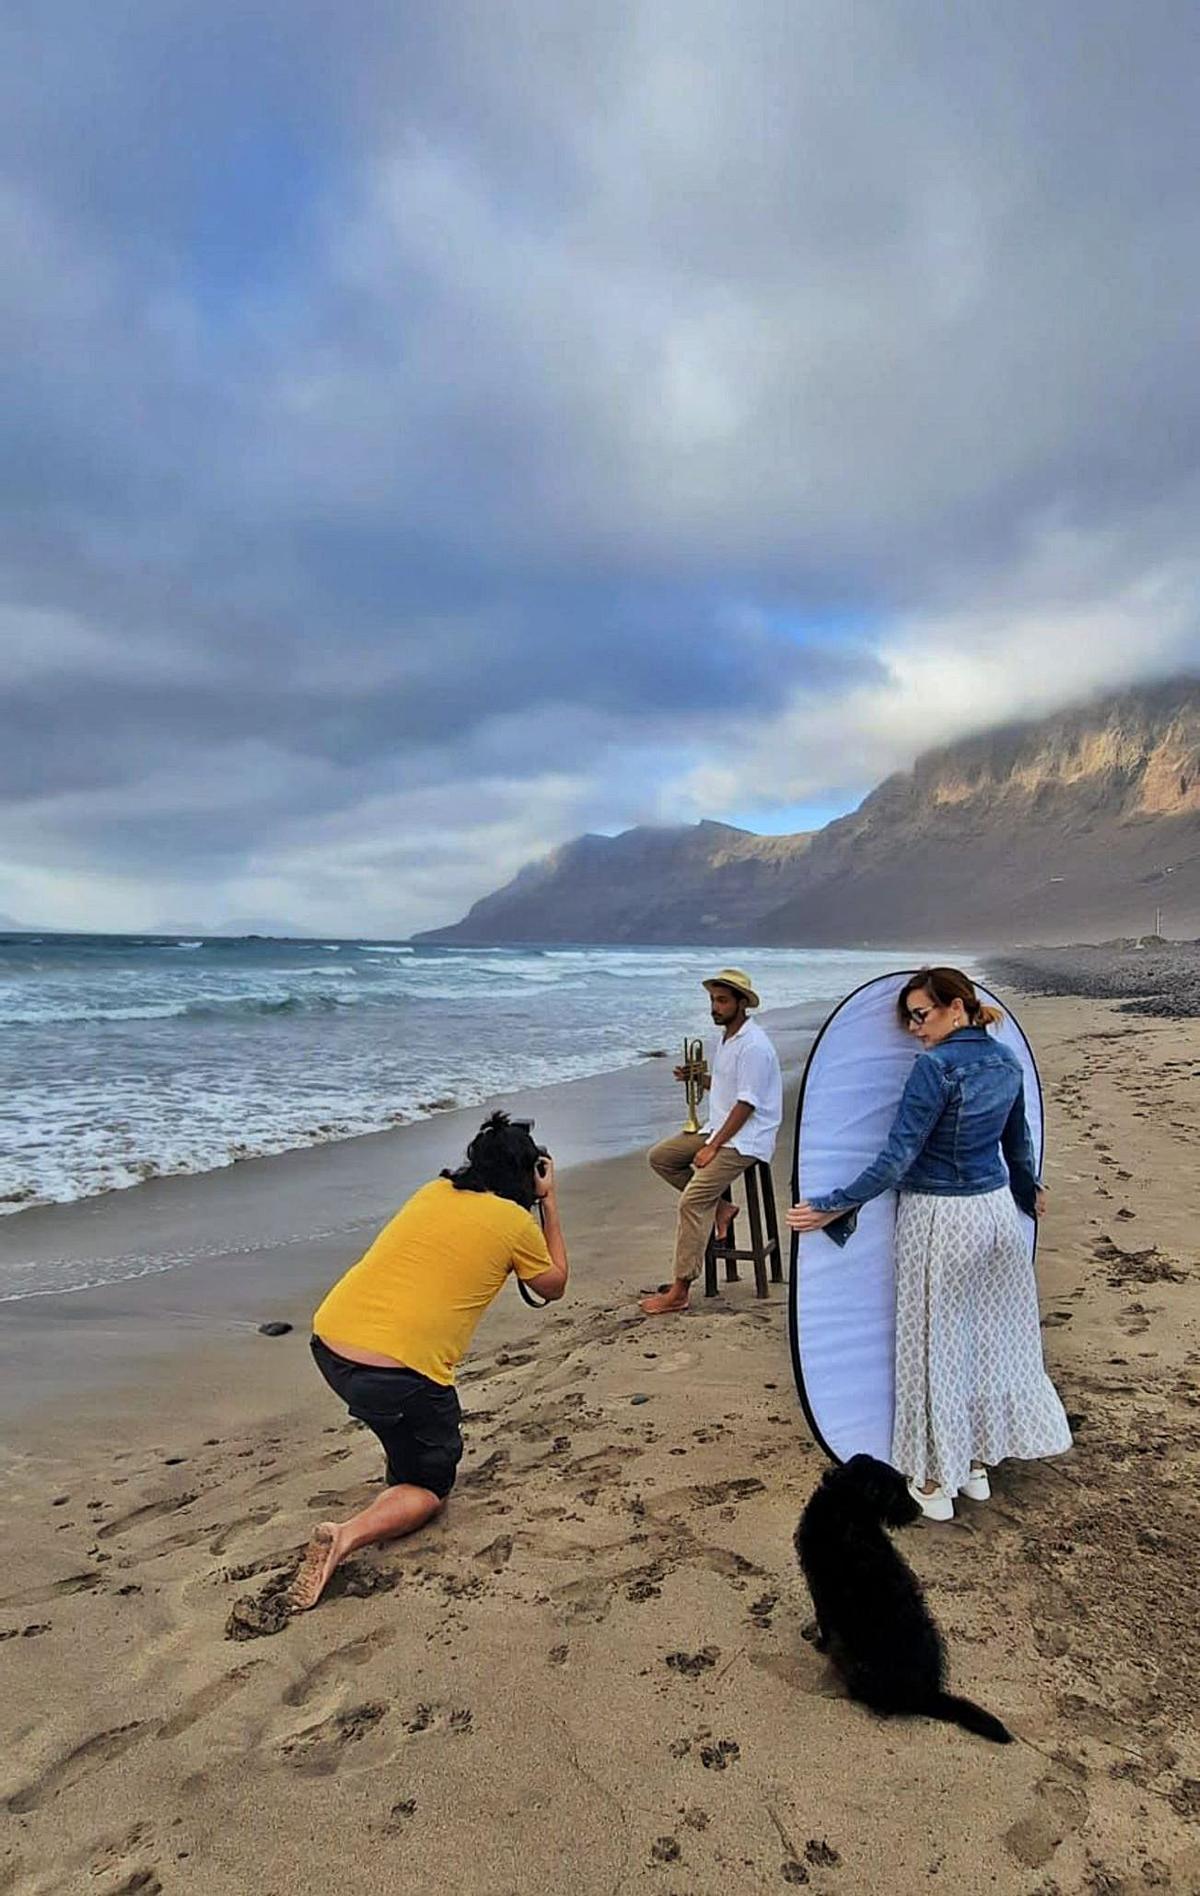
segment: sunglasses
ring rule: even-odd
[[[912,1008],[908,1010],[908,1018],[909,1024],[919,1026],[923,1025],[935,1008]]]

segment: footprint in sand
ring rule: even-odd
[[[404,1722],[404,1730],[410,1736],[418,1736],[426,1733],[447,1730],[458,1735],[469,1733],[473,1727],[473,1713],[468,1707],[454,1708],[443,1705],[432,1705],[423,1703],[418,1705]]]
[[[694,1653],[678,1651],[666,1655],[665,1662],[667,1667],[689,1678],[699,1678],[704,1672],[714,1668],[720,1656],[720,1649],[713,1646],[707,1646]]]
[[[476,1552],[473,1558],[486,1564],[492,1572],[499,1573],[508,1563],[512,1555],[513,1547],[512,1535],[501,1535],[487,1545]]]
[[[33,1605],[56,1598],[94,1590],[103,1584],[104,1575],[97,1571],[84,1571],[53,1582],[47,1587],[35,1588],[0,1599],[0,1607],[5,1608]]]
[[[824,1662],[814,1671],[812,1663],[789,1653],[749,1654],[750,1665],[777,1679],[786,1686],[807,1696],[825,1699],[840,1699],[845,1697],[844,1688],[828,1663]]]
[[[382,1834],[392,1836],[399,1834],[408,1824],[415,1815],[418,1807],[416,1799],[409,1797],[398,1801],[390,1807],[387,1818],[377,1827]]]
[[[148,1732],[143,1721],[134,1721],[94,1735],[72,1749],[31,1783],[9,1797],[4,1807],[12,1814],[22,1814],[35,1809],[105,1764],[120,1756]]]
[[[246,1529],[264,1525],[274,1517],[278,1510],[271,1507],[262,1507],[227,1523],[217,1531],[209,1545],[209,1552],[215,1556],[223,1553],[234,1536]]]
[[[1025,1867],[1038,1869],[1048,1862],[1065,1838],[1079,1831],[1089,1816],[1089,1802],[1085,1792],[1079,1784],[1063,1776],[1047,1774],[1034,1786],[1033,1803],[1027,1813],[1004,1832],[1001,1840],[1007,1852]]]
[[[278,1746],[279,1757],[294,1769],[316,1775],[325,1775],[340,1769],[346,1747],[358,1743],[385,1718],[390,1708],[386,1701],[375,1701],[362,1704],[331,1716],[296,1733]]]
[[[695,1352],[685,1350],[678,1350],[658,1361],[655,1373],[661,1375],[668,1375],[676,1373],[691,1366],[696,1360]]]
[[[111,1896],[162,1896],[164,1886],[156,1872],[149,1868],[142,1868],[135,1871],[111,1892]]]
[[[175,1513],[192,1505],[198,1499],[198,1491],[184,1491],[179,1495],[144,1504],[136,1508],[99,1528],[97,1532],[97,1540],[103,1540],[124,1534],[144,1522],[168,1514]]]
[[[187,1699],[176,1713],[159,1727],[156,1735],[159,1739],[172,1740],[214,1711],[236,1694],[258,1662],[252,1660],[204,1686]]]
[[[661,1596],[662,1590],[661,1582],[665,1570],[656,1567],[643,1573],[631,1581],[626,1590],[626,1599],[633,1603],[640,1604]]]
[[[602,1578],[585,1578],[568,1584],[556,1590],[552,1596],[555,1603],[565,1610],[569,1619],[589,1619],[599,1623],[607,1617],[612,1603],[612,1582]]]
[[[746,1477],[693,1486],[659,1498],[656,1511],[661,1510],[665,1503],[678,1499],[690,1503],[693,1508],[705,1508],[720,1504],[736,1503],[766,1491],[765,1483],[758,1478]]]
[[[733,1739],[722,1739],[713,1744],[701,1747],[700,1760],[705,1769],[723,1771],[740,1759],[740,1745]]]
[[[114,1875],[128,1866],[128,1858],[136,1854],[142,1854],[152,1842],[152,1833],[149,1826],[138,1822],[130,1830],[110,1839],[99,1840],[92,1846],[96,1853],[91,1859],[88,1866],[90,1874],[93,1878]],[[133,1874],[145,1874],[141,1869]]]
[[[805,1845],[804,1856],[812,1866],[830,1868],[838,1866],[841,1860],[840,1853],[823,1838],[819,1839],[810,1838]]]
[[[345,1668],[358,1667],[369,1662],[381,1649],[390,1644],[394,1636],[388,1628],[380,1628],[328,1653],[284,1690],[281,1701],[287,1706],[301,1706],[308,1702],[329,1677],[339,1677]]]
[[[500,1476],[508,1466],[510,1458],[508,1452],[503,1449],[497,1449],[473,1469],[469,1469],[460,1477],[459,1488],[489,1488],[498,1485]]]

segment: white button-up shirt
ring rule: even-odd
[[[749,1018],[735,1035],[727,1039],[722,1037],[710,1051],[711,1083],[708,1096],[709,1116],[702,1130],[707,1135],[719,1130],[737,1101],[745,1102],[753,1108],[751,1116],[727,1144],[746,1157],[770,1162],[782,1116],[782,1077],[777,1054],[767,1034]]]

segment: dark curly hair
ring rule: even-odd
[[[497,1110],[484,1121],[467,1148],[465,1164],[455,1170],[445,1169],[441,1173],[457,1190],[492,1193],[531,1210],[536,1200],[535,1168],[540,1155],[538,1146],[524,1125],[513,1125],[506,1113]]]

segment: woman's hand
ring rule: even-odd
[[[534,1170],[534,1182],[536,1195],[539,1200],[553,1199],[555,1195],[555,1172],[553,1159],[548,1157],[540,1158]]]
[[[1035,1195],[1034,1217],[1039,1220],[1044,1216],[1047,1202],[1045,1189],[1038,1186]]]
[[[791,1229],[798,1232],[808,1232],[820,1229],[844,1215],[844,1210],[817,1211],[805,1201],[790,1208],[786,1214],[786,1222]]]

